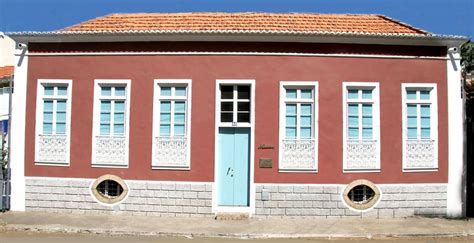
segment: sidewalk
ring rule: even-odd
[[[424,218],[420,217],[403,219],[327,219],[321,218],[307,219],[282,219],[278,218],[264,219],[229,220],[215,220],[211,218],[172,218],[145,216],[99,215],[66,214],[30,212],[8,212],[0,215],[0,231],[33,231],[53,233],[87,233],[117,235],[178,236],[193,237],[224,237],[247,238],[369,238],[426,237],[441,237],[474,236],[474,220],[453,220],[438,218]]]

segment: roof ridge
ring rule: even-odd
[[[180,15],[187,14],[185,15],[200,14],[210,14],[215,15],[224,14],[229,15],[256,14],[279,15],[332,15],[339,16],[343,15],[352,16],[382,16],[384,15],[365,13],[330,13],[308,12],[263,12],[255,11],[233,12],[214,12],[204,11],[200,12],[199,11],[195,12],[136,12],[132,13],[122,12],[117,12],[97,17],[90,20],[96,20],[96,19],[108,17],[116,15]]]
[[[425,34],[429,35],[433,35],[434,34],[430,32],[420,28],[418,28],[406,23],[394,18],[389,17],[381,14],[376,14],[376,16],[380,17],[387,20],[406,27],[414,30],[419,31]]]

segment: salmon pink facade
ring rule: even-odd
[[[461,37],[439,37],[384,17],[400,31],[413,31],[413,33],[390,33],[388,27],[373,35],[356,32],[330,39],[324,34],[303,40],[303,36],[274,33],[274,37],[261,37],[254,33],[246,37],[209,20],[210,32],[170,37],[167,33],[147,34],[102,33],[86,28],[112,28],[106,24],[113,15],[54,33],[12,35],[19,42],[28,41],[28,51],[18,55],[26,66],[15,82],[22,90],[25,104],[23,140],[22,159],[24,194],[15,196],[25,204],[19,209],[47,211],[78,212],[118,211],[137,215],[202,216],[237,212],[254,216],[383,217],[403,217],[417,215],[439,215],[458,216],[463,203],[455,200],[460,189],[453,176],[459,166],[454,137],[460,132],[453,127],[460,115],[449,106],[459,104],[452,87],[458,87],[456,61],[450,48],[462,41]],[[246,24],[252,17],[228,14],[235,23]],[[362,19],[347,21],[347,26],[356,26]],[[124,16],[125,22],[146,16]],[[214,33],[215,26],[229,32]]]

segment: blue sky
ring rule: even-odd
[[[328,13],[358,13],[383,14],[437,34],[466,35],[474,38],[474,0],[0,0],[0,31],[6,32],[19,31],[42,31],[55,30],[93,18],[111,13],[144,12],[200,12],[204,11],[241,12],[247,11],[260,12],[305,12]]]

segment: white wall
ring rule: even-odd
[[[14,54],[15,42],[9,37],[4,35],[4,33],[0,32],[0,67],[7,66],[14,66]],[[9,100],[8,96],[9,88],[0,88],[0,120],[8,119],[8,112]]]
[[[9,37],[4,35],[4,33],[0,32],[0,67],[5,66],[13,66],[14,62],[14,54],[15,42],[10,38]]]
[[[3,88],[0,88],[0,120],[4,120],[8,119],[9,98],[9,88],[7,87]]]
[[[15,54],[15,68],[14,79],[15,85],[14,87],[15,91],[12,97],[12,117],[10,130],[11,132],[11,162],[11,211],[25,211],[25,180],[24,176],[25,150],[25,126],[26,106],[27,76],[28,56],[27,50],[17,50]]]
[[[451,53],[448,55],[447,66],[448,107],[448,157],[449,161],[448,178],[447,211],[447,216],[451,218],[459,218],[465,216],[465,207],[464,202],[465,195],[464,164],[464,156],[463,152],[464,148],[464,106],[461,89],[462,85],[461,81],[460,64],[460,53]]]

